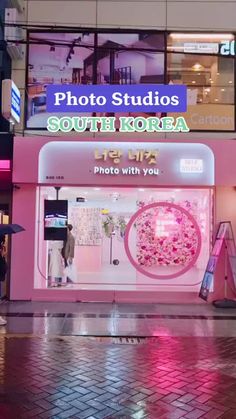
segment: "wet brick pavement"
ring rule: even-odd
[[[28,336],[9,336],[0,337],[0,419],[54,418],[103,419],[101,418],[166,419],[188,418],[229,419],[236,418],[236,338],[208,338],[166,337],[133,340],[104,338],[62,337],[56,338]]]

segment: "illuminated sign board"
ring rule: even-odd
[[[180,172],[183,173],[203,173],[203,160],[201,159],[181,159],[180,162]]]
[[[199,53],[204,54],[208,53],[217,54],[219,51],[219,44],[217,43],[184,43],[184,52],[189,53]]]
[[[225,41],[220,44],[219,49],[219,53],[222,55],[228,55],[235,56],[236,54],[235,45],[235,41],[233,40],[231,41]]]
[[[184,51],[185,53],[206,54],[218,54],[226,56],[235,56],[236,54],[236,50],[235,41],[233,40],[228,40],[219,43],[213,42],[215,43],[202,43],[204,42],[198,43],[194,42],[190,43],[184,43]]]
[[[210,148],[202,144],[194,143],[152,143],[148,142],[143,145],[136,142],[104,142],[52,141],[42,147],[39,154],[39,162],[38,183],[55,185],[59,184],[78,185],[78,178],[83,185],[109,185],[114,184],[136,186],[147,185],[151,186],[180,185],[214,185],[214,156]]]
[[[18,123],[20,122],[21,110],[21,101],[20,92],[19,90],[13,81],[9,79],[6,79],[2,81],[2,113],[3,117],[13,124]]]

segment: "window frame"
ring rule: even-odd
[[[83,27],[79,28],[68,28],[64,27],[57,28],[45,27],[42,29],[27,29],[26,48],[26,60],[25,83],[24,117],[23,126],[23,131],[46,131],[46,128],[42,127],[27,127],[28,91],[29,61],[29,55],[30,37],[32,33],[45,33],[50,32],[57,33],[87,33],[94,34],[94,60],[92,65],[93,71],[93,84],[97,84],[97,65],[98,61],[97,54],[101,46],[98,45],[98,37],[100,33],[105,34],[143,34],[163,35],[163,49],[153,48],[122,48],[123,51],[133,51],[131,52],[139,51],[163,53],[164,55],[164,83],[168,84],[168,71],[167,67],[168,61],[168,54],[174,54],[204,56],[224,57],[224,59],[231,59],[234,63],[233,77],[234,83],[234,126],[232,130],[199,130],[190,129],[190,132],[194,132],[201,133],[205,132],[214,133],[231,133],[236,131],[236,91],[235,93],[236,86],[236,53],[234,56],[230,55],[223,55],[219,53],[214,54],[210,53],[205,54],[184,52],[180,51],[168,50],[168,39],[171,33],[182,33],[190,35],[197,32],[195,31],[171,30],[150,30],[138,29],[90,28]],[[232,31],[221,31],[225,34],[231,34],[234,36],[234,40],[236,43],[236,32]],[[209,31],[197,31],[198,33],[211,34],[213,35],[217,32]],[[217,33],[221,33],[219,30]]]

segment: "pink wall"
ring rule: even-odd
[[[68,291],[60,291],[60,293],[51,292],[51,290],[33,290],[35,250],[35,221],[36,211],[35,207],[36,199],[36,191],[35,184],[20,185],[20,189],[14,190],[13,199],[13,222],[23,225],[26,231],[13,236],[12,241],[11,289],[10,296],[12,300],[51,299],[63,301],[67,300],[74,301],[77,299],[83,299],[82,295],[80,291],[72,292],[68,294]],[[207,145],[212,149],[215,155],[216,164],[216,184],[221,186],[216,188],[216,205],[215,209],[216,215],[216,226],[219,221],[232,220],[235,235],[236,233],[236,192],[233,186],[236,185],[236,167],[235,163],[236,147],[236,141],[228,140],[224,142],[224,152],[222,152],[222,142],[215,140],[203,141]],[[15,140],[14,151],[15,155],[13,176],[17,175],[19,180],[19,175],[25,171],[27,160],[27,169],[36,176],[31,181],[37,183],[38,152],[45,142],[46,137],[38,138],[22,137]],[[216,298],[223,297],[223,258],[221,258],[217,270],[215,281],[215,286],[216,290],[212,297]],[[123,293],[117,292],[117,298],[121,300],[134,301],[136,297],[131,293]],[[165,301],[178,301],[178,296],[176,292],[176,298],[173,294],[169,293],[169,297],[165,294]],[[202,302],[196,297],[196,293],[192,293],[191,301]],[[97,298],[101,301],[100,295],[103,295],[103,302],[107,299],[103,290]],[[32,153],[29,146],[34,142],[36,152]],[[156,301],[161,301],[162,297],[156,293]],[[64,137],[57,137],[56,141],[65,141]],[[46,138],[49,142],[56,139]],[[93,293],[93,300],[96,300],[95,293]],[[89,299],[89,292],[87,297],[83,297]],[[147,300],[151,297],[147,296]]]
[[[24,226],[25,231],[21,233],[12,236],[11,270],[11,277],[10,296],[12,300],[26,300],[31,299],[33,286],[35,252],[35,215],[36,193],[36,188],[31,185],[22,185],[20,189],[14,190],[13,197],[13,209],[12,216],[13,222]]]

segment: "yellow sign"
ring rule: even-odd
[[[141,162],[145,161],[149,164],[156,164],[157,162],[158,150],[148,150],[143,149],[139,150],[128,150],[128,160],[133,160],[140,163]],[[94,155],[96,160],[101,160],[106,161],[108,158],[112,160],[114,164],[119,164],[123,154],[123,152],[117,149],[116,150],[112,149],[104,149],[102,152],[98,150],[94,150]]]

